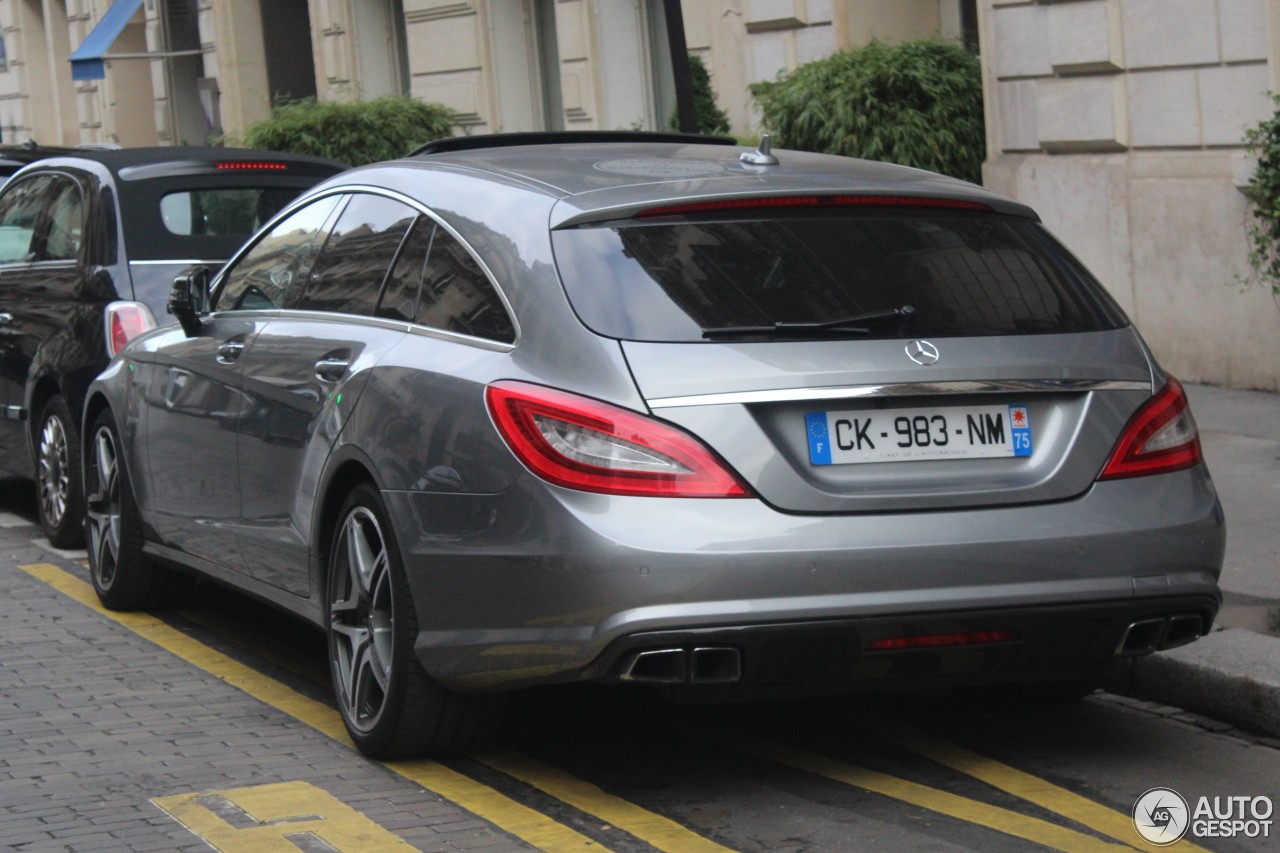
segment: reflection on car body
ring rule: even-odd
[[[264,221],[310,185],[345,168],[334,161],[246,150],[189,148],[107,149],[18,147],[0,149],[0,169],[21,165],[0,192],[0,342],[4,365],[2,389],[6,415],[0,422],[0,471],[37,480],[41,523],[52,544],[70,548],[83,542],[84,498],[82,493],[78,433],[85,390],[115,352],[161,317],[173,276],[195,258],[217,267]]]

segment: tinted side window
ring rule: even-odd
[[[27,262],[36,227],[42,208],[43,199],[52,179],[46,175],[25,179],[6,185],[4,194],[0,199],[0,263]]]
[[[417,215],[415,210],[395,200],[369,194],[358,194],[353,197],[338,219],[308,278],[305,292],[295,305],[292,301],[287,307],[308,310],[367,315],[373,314],[384,279],[406,234]]]
[[[407,236],[389,276],[376,312],[376,316],[409,322],[415,322],[420,285],[436,225],[430,217],[420,215]]]
[[[47,232],[43,240],[43,246],[39,248],[37,260],[73,260],[78,258],[83,236],[83,199],[79,186],[69,178],[59,177],[54,179],[54,188],[50,196]]]
[[[486,338],[506,343],[515,342],[514,327],[503,303],[479,265],[463,245],[443,228],[437,228],[430,250],[419,297],[417,323],[472,336]]]
[[[225,277],[215,306],[218,311],[266,309],[280,307],[311,251],[312,247],[340,200],[341,196],[330,196],[318,200],[297,211],[279,223],[248,252]]]

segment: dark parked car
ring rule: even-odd
[[[28,165],[51,156],[73,156],[81,153],[84,149],[56,146],[41,146],[32,139],[16,145],[0,145],[0,188],[16,172]],[[94,146],[98,149],[107,146]]]
[[[7,181],[0,193],[0,398],[6,408],[0,424],[0,473],[36,478],[41,519],[47,537],[57,546],[70,547],[82,542],[84,517],[79,464],[79,425],[85,391],[91,381],[129,337],[157,324],[175,273],[196,260],[218,267],[266,220],[305,189],[345,168],[332,161],[249,150],[182,148],[96,150],[19,148],[0,151],[0,156],[41,155]]]
[[[92,582],[109,608],[158,604],[176,566],[227,582],[326,627],[334,692],[351,737],[369,755],[390,756],[463,748],[487,726],[501,693],[530,685],[586,680],[652,685],[676,696],[715,699],[919,686],[1030,684],[1061,695],[1086,690],[1115,659],[1190,642],[1209,629],[1217,610],[1225,525],[1181,386],[1160,368],[1123,312],[1025,206],[965,183],[902,167],[791,151],[744,151],[707,141],[599,136],[467,138],[436,143],[408,159],[356,169],[318,186],[283,212],[212,280],[197,268],[175,284],[173,310],[183,324],[137,338],[92,386],[84,424]]]

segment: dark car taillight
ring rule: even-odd
[[[105,310],[106,342],[109,357],[113,357],[125,348],[130,340],[145,332],[157,327],[156,320],[147,306],[140,302],[118,301],[109,304]]]
[[[1136,412],[1126,426],[1099,478],[1105,480],[1171,472],[1196,466],[1202,458],[1197,426],[1192,416],[1184,389],[1175,378],[1170,376],[1165,386]]]
[[[732,471],[698,440],[679,429],[633,411],[547,387],[515,381],[501,381],[488,386],[485,397],[494,422],[507,445],[529,470],[548,482],[576,490],[618,495],[662,497],[751,497],[750,491]]]

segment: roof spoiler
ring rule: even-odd
[[[631,131],[560,131],[556,132],[524,132],[448,137],[431,141],[412,151],[408,156],[428,155],[473,150],[519,146],[588,143],[663,143],[737,145],[737,140],[726,136],[665,132]]]

